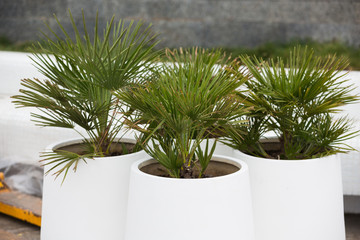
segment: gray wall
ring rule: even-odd
[[[255,46],[270,41],[279,41],[284,42],[297,38],[310,38],[320,41],[330,41],[336,39],[355,46],[360,46],[360,0],[341,0],[0,0],[0,36],[6,36],[15,41],[23,41],[37,39],[39,29],[43,27],[43,21],[47,22],[53,27],[55,23],[51,15],[55,13],[62,21],[68,21],[67,11],[69,7],[75,16],[80,17],[82,7],[90,20],[94,18],[96,10],[99,9],[99,15],[103,22],[114,14],[119,18],[132,19],[142,19],[153,23],[153,29],[161,34],[162,46],[174,47],[199,45],[204,47],[225,46],[231,47],[242,46]]]

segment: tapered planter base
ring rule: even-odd
[[[214,156],[213,160],[230,163],[241,168],[234,173],[219,177],[196,179],[176,179],[156,176],[145,173],[138,169],[150,163],[154,160],[143,161],[139,161],[133,164],[131,170],[129,198],[126,233],[125,240],[142,240],[146,239],[167,240],[196,240],[200,239],[213,240],[225,239],[229,240],[236,239],[248,240],[253,239],[253,231],[252,210],[247,166],[240,161],[228,157]]]
[[[62,185],[62,176],[56,179],[51,175],[44,175],[42,219],[41,240],[98,240],[102,239],[111,240],[122,240],[124,236],[128,191],[129,175],[130,165],[140,159],[147,158],[147,154],[143,151],[135,153],[119,156],[90,159],[86,162],[80,162],[76,172],[70,171]],[[54,145],[48,149],[56,149],[63,146],[79,142],[79,140],[76,140]],[[128,139],[124,139],[125,142],[134,142],[134,140]],[[46,172],[50,166],[45,166]]]
[[[249,167],[254,213],[255,230],[256,240],[345,240],[345,234],[342,187],[341,169],[340,160],[337,155],[328,156],[323,158],[304,160],[275,160],[253,157],[235,150],[235,156],[247,163]]]

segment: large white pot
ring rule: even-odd
[[[253,239],[253,225],[251,199],[248,171],[246,164],[233,158],[218,156],[214,156],[213,160],[229,163],[241,168],[234,173],[218,177],[199,179],[177,179],[154,176],[141,171],[138,169],[155,161],[153,160],[143,161],[139,161],[133,164],[131,168],[126,234],[125,240],[144,240],[148,239],[165,240],[196,240],[200,239],[213,240],[225,239],[228,240],[237,239],[248,240]]]
[[[76,172],[70,171],[62,185],[62,175],[56,179],[51,175],[44,175],[41,240],[47,240],[122,240],[124,236],[124,228],[125,224],[128,193],[129,173],[131,164],[137,160],[147,158],[148,155],[143,151],[120,156],[89,159],[85,162],[80,162]],[[81,142],[81,140],[73,140],[59,144],[55,144],[48,148],[53,150],[68,145]],[[127,142],[134,143],[135,141],[131,139],[123,139],[122,142]],[[51,167],[46,165],[45,172]]]
[[[305,160],[274,160],[250,156],[239,151],[235,151],[235,156],[248,164],[250,173],[250,179],[254,211],[255,235],[257,240],[345,240],[345,236],[343,202],[341,168],[339,156],[335,155],[320,158]]]

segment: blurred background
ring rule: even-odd
[[[284,43],[296,39],[310,39],[321,42],[337,40],[352,46],[360,46],[360,2],[349,0],[307,0],[303,1],[295,0],[217,0],[50,0],[2,0],[0,4],[0,15],[1,21],[0,34],[12,41],[21,42],[37,39],[38,29],[42,29],[44,21],[51,26],[55,25],[53,14],[57,15],[60,20],[68,21],[67,9],[71,9],[74,16],[81,18],[81,9],[83,8],[88,20],[93,22],[98,9],[100,19],[104,22],[115,14],[117,18],[130,19],[142,19],[153,24],[154,31],[159,32],[163,40],[160,46],[173,47],[184,47],[197,45],[204,47],[254,47],[269,42],[279,42]]]
[[[183,47],[198,46],[210,48],[220,47],[236,55],[242,53],[254,54],[264,58],[281,55],[294,45],[299,44],[307,44],[314,48],[318,54],[336,53],[349,57],[353,68],[360,69],[360,2],[351,0],[219,0],[50,0],[1,0],[0,5],[0,48],[4,50],[26,50],[29,41],[39,40],[39,30],[46,30],[44,22],[53,28],[56,24],[53,14],[57,16],[66,28],[70,28],[68,10],[69,8],[76,19],[81,19],[81,9],[84,9],[85,15],[89,25],[93,24],[98,10],[100,22],[103,24],[114,15],[125,20],[142,20],[153,24],[153,31],[159,33],[161,41],[158,47]]]

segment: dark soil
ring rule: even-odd
[[[231,164],[217,161],[211,161],[208,166],[202,178],[206,178],[222,176],[228,175],[240,170],[240,168]],[[163,177],[170,177],[166,168],[158,163],[152,163],[150,164],[145,166],[140,169],[143,172],[153,175]],[[195,167],[195,176],[198,176],[200,171],[200,167]]]
[[[260,143],[262,147],[269,156],[268,158],[272,159],[276,159],[278,160],[282,159],[284,160],[289,159],[285,152],[283,144],[279,139],[275,138],[271,138],[269,139],[265,139],[260,141]],[[304,153],[305,152],[300,151],[293,159],[305,159],[309,156]],[[322,153],[325,151],[321,151],[321,150],[316,153],[318,154]],[[255,155],[251,153],[249,153],[247,154],[253,155]]]
[[[280,155],[281,157],[283,154],[281,144],[279,140],[277,139],[272,139],[272,141],[265,141],[261,143],[261,144],[263,148],[269,156],[270,156],[274,159],[280,159]]]
[[[113,142],[111,145],[109,153],[105,155],[108,156],[114,156],[123,155],[135,152],[135,144],[131,143],[121,142]],[[72,152],[80,155],[84,155],[90,153],[90,147],[88,144],[84,143],[75,143],[77,144],[73,144],[58,148],[57,150]],[[124,148],[126,148],[125,152]]]

